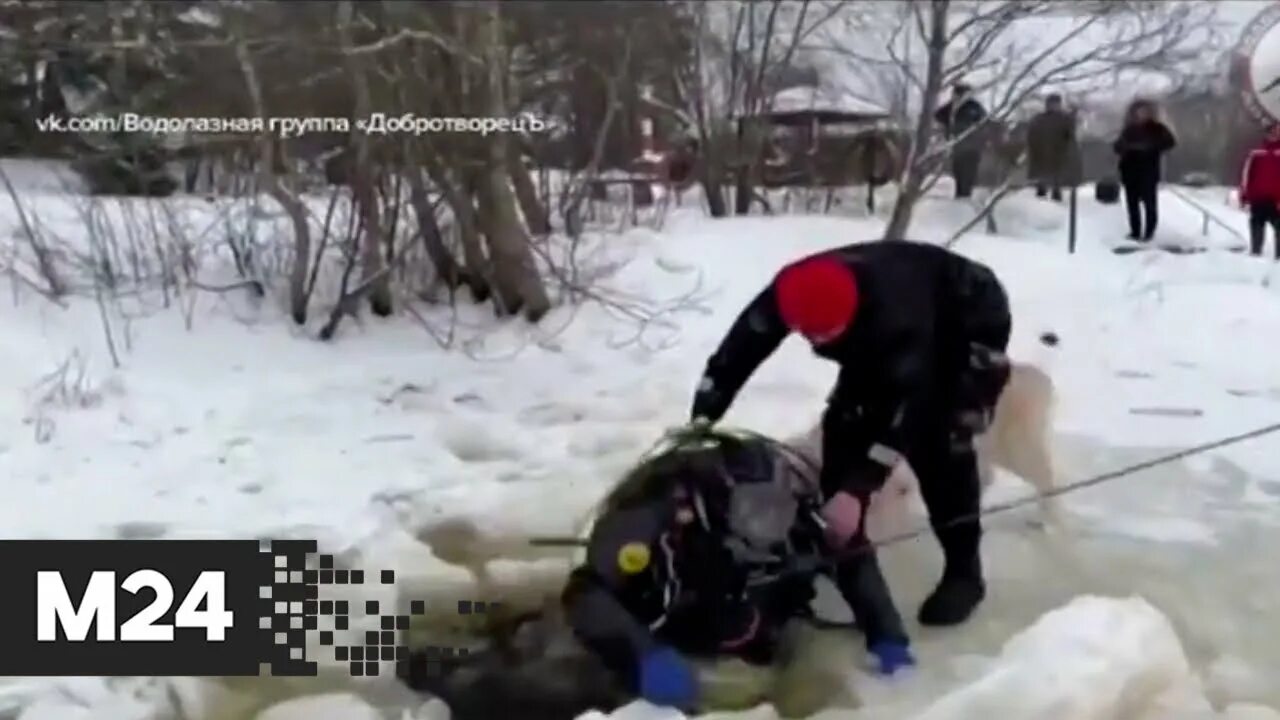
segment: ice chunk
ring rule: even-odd
[[[1225,713],[1225,720],[1280,720],[1280,712],[1265,706],[1248,703],[1238,703],[1227,707]]]
[[[382,720],[382,714],[370,704],[350,693],[328,693],[297,698],[276,704],[259,713],[256,720]]]
[[[1180,642],[1170,622],[1161,612],[1141,598],[1113,599],[1086,595],[1042,616],[1036,623],[1010,640],[990,670],[972,682],[941,698],[918,716],[916,720],[947,720],[980,717],[998,717],[1004,720],[1076,720],[1109,717],[1143,718],[1176,696],[1181,710],[1195,704],[1208,711]]]

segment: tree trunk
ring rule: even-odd
[[[508,141],[508,154],[510,179],[513,186],[525,220],[531,232],[536,235],[548,235],[552,231],[548,213],[538,196],[537,189],[528,170],[523,161],[523,154],[520,150],[519,143],[513,139]]]
[[[511,271],[504,268],[504,264],[509,265],[514,261],[509,248],[505,247],[504,219],[500,218],[492,182],[493,171],[486,168],[473,185],[473,192],[478,208],[479,228],[486,239],[491,263],[490,279],[493,285],[495,312],[499,317],[517,314],[522,310],[524,302]]]
[[[355,148],[353,164],[352,190],[362,219],[361,252],[362,284],[369,283],[368,296],[371,310],[375,315],[386,317],[393,312],[390,273],[384,272],[385,264],[381,249],[383,237],[382,209],[374,188],[374,174],[367,133],[353,129],[352,138]],[[354,92],[354,113],[357,118],[370,118],[372,103],[361,56],[347,51],[344,56]],[[337,14],[338,33],[344,49],[352,47],[353,3],[349,0],[342,0],[338,5]]]
[[[723,152],[724,148],[718,142],[714,141],[704,144],[705,150],[700,168],[700,180],[708,205],[709,214],[714,218],[722,218],[728,216],[729,212],[728,204],[724,192],[724,184],[726,163]]]
[[[738,138],[739,161],[735,182],[735,215],[749,215],[756,190],[760,183],[761,164],[764,142],[762,130],[754,120],[742,121],[743,131]]]
[[[882,239],[903,239],[909,227],[915,207],[922,194],[931,164],[924,161],[929,153],[938,93],[941,89],[944,60],[948,42],[948,28],[949,0],[933,0],[929,3],[930,25],[928,44],[928,60],[920,114],[917,120],[913,141],[905,165],[905,176],[900,185],[900,191]]]
[[[486,302],[492,295],[492,288],[489,281],[489,260],[484,251],[480,235],[479,218],[469,188],[460,188],[438,161],[433,158],[427,160],[427,170],[433,182],[441,191],[452,212],[462,250],[468,284],[474,300],[478,303]]]
[[[451,293],[463,284],[469,284],[465,270],[461,267],[445,245],[442,232],[437,221],[421,172],[416,167],[409,167],[407,172],[410,191],[410,201],[417,219],[418,231],[426,251],[438,275]]]
[[[309,295],[307,291],[308,270],[311,260],[311,239],[306,206],[297,196],[286,190],[276,175],[272,172],[274,155],[283,153],[283,147],[275,141],[269,130],[264,130],[259,139],[260,160],[258,164],[259,180],[271,196],[283,207],[290,218],[294,229],[294,257],[290,272],[289,291],[291,317],[297,325],[306,325]],[[257,117],[266,118],[266,110],[260,83],[246,44],[240,40],[235,47],[237,60],[244,78]]]
[[[519,215],[516,198],[508,179],[508,136],[496,132],[486,143],[486,163],[478,196],[494,271],[494,281],[506,306],[503,311],[513,314],[523,311],[527,320],[537,322],[550,310],[550,300],[543,285],[532,250],[532,240]],[[492,117],[506,117],[508,113],[504,90],[505,74],[502,29],[498,0],[485,0],[481,44],[484,49],[488,72],[487,83],[488,114]]]

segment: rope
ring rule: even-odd
[[[1240,443],[1280,431],[1280,421],[1249,431],[1191,447],[1061,486],[1048,491],[990,506],[977,513],[970,514],[947,523],[942,527],[950,527],[1036,503],[1042,499],[1060,496],[1122,478],[1132,474],[1214,450]],[[874,548],[883,547],[917,537],[932,530],[929,528],[920,528],[896,535],[870,545]]]
[[[952,520],[941,527],[951,527],[1039,502],[1043,499],[1060,496],[1123,478],[1132,474],[1274,433],[1280,432],[1280,421],[1248,431],[1200,444],[1057,487],[1051,490],[991,506],[980,511]],[[898,534],[874,543],[870,543],[825,559],[814,565],[806,564],[802,571],[816,571],[833,565],[847,558],[883,547],[913,539],[933,530],[929,527],[922,527],[914,530]],[[530,539],[530,545],[542,547],[581,547],[587,544],[586,539],[565,537],[537,537]],[[782,442],[769,441],[777,447],[786,447]]]

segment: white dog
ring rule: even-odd
[[[1054,498],[1044,496],[1057,487],[1050,449],[1052,415],[1056,397],[1054,384],[1049,375],[1035,365],[1013,362],[1008,382],[997,404],[991,427],[976,442],[980,476],[985,490],[993,482],[995,467],[1003,468],[1030,484],[1041,497],[1039,501],[1044,525],[1058,523],[1058,511]],[[902,531],[909,501],[920,491],[918,481],[908,463],[902,461],[892,472],[883,488],[872,497],[867,520],[868,535],[874,542]],[[790,439],[787,444],[816,466],[821,460],[821,426],[819,422],[805,433]]]

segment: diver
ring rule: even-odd
[[[689,710],[698,707],[698,681],[691,659],[732,656],[758,666],[776,662],[783,627],[793,619],[809,617],[815,576],[832,566],[833,547],[847,553],[844,545],[832,545],[821,512],[824,504],[817,471],[783,445],[761,436],[725,433],[697,425],[678,434],[671,448],[644,461],[605,499],[588,541],[585,561],[573,571],[561,599],[575,635],[630,691],[654,704]],[[846,577],[837,583],[883,674],[914,664],[904,629],[872,553],[862,553],[863,561],[844,557],[838,565]]]

